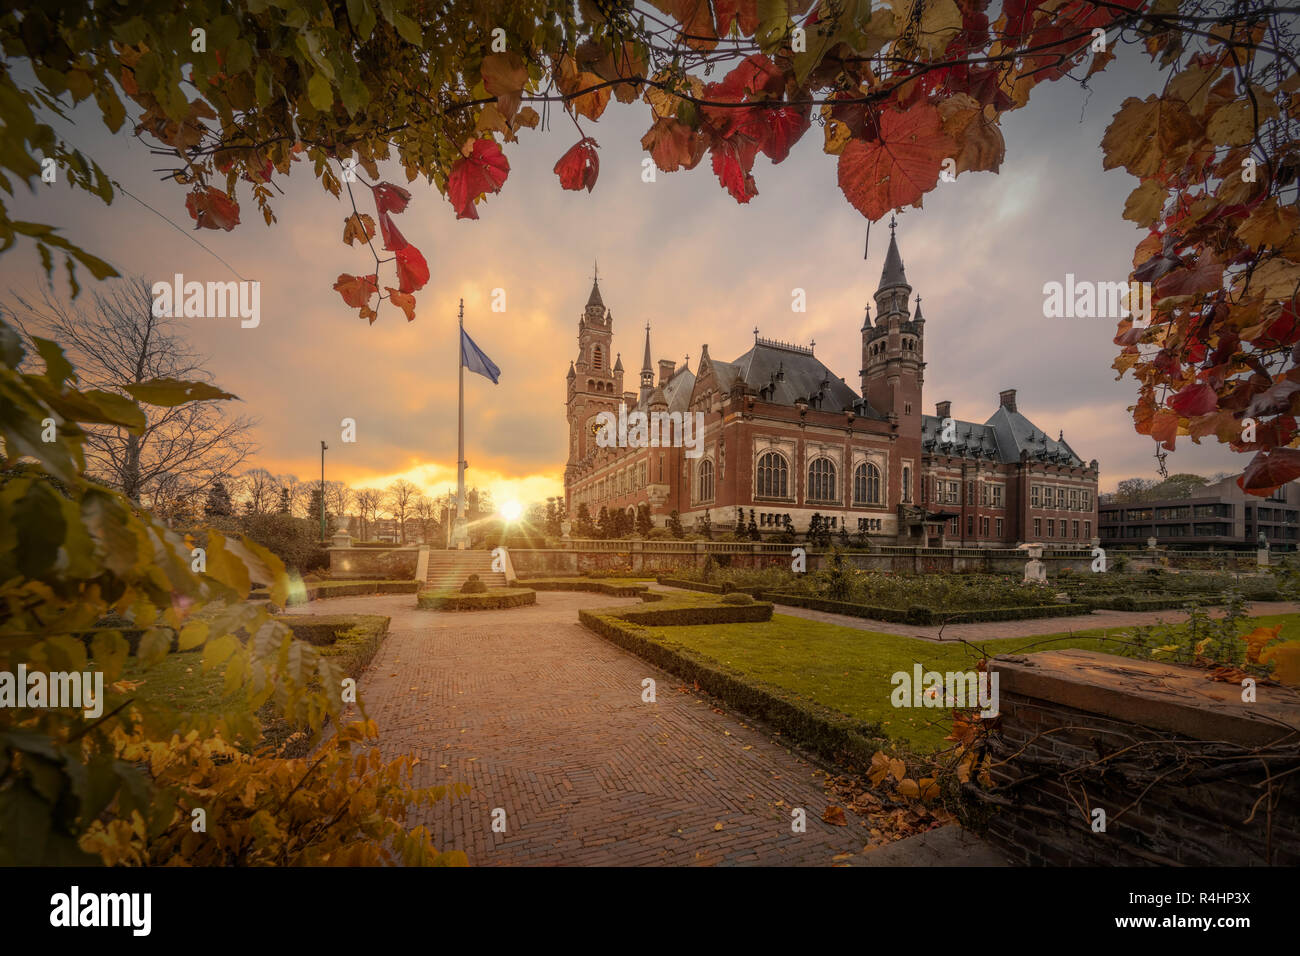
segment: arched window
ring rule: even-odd
[[[910,466],[904,466],[902,470],[902,501],[907,502],[912,502],[911,474],[911,470]]]
[[[881,483],[880,472],[874,464],[868,463],[862,463],[856,468],[854,474],[854,487],[853,496],[855,504],[879,504],[881,500]]]
[[[758,459],[756,474],[756,494],[761,497],[780,498],[789,497],[788,466],[784,457],[776,452],[766,452]]]
[[[700,463],[698,471],[698,501],[708,501],[713,499],[714,491],[714,474],[713,463],[707,459],[703,459]]]
[[[602,351],[601,346],[597,345],[593,347],[592,354],[592,364],[594,369],[598,371],[602,368]]]
[[[807,500],[824,501],[835,501],[835,489],[836,477],[834,463],[827,458],[819,458],[812,462],[809,468]]]

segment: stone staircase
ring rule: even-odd
[[[488,551],[464,550],[438,550],[430,549],[429,554],[426,582],[430,589],[459,589],[471,574],[476,574],[490,588],[505,588],[507,584],[505,572],[492,572],[492,553]]]

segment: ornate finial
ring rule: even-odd
[[[598,281],[598,260],[594,259],[593,262],[593,280],[594,282]]]
[[[756,343],[759,336],[759,329],[756,325],[753,330],[755,338]]]
[[[896,223],[896,219],[895,215],[891,213],[890,227],[891,231],[891,237],[893,236],[895,229]]]
[[[813,339],[810,343],[810,344],[809,348],[811,352],[815,347],[815,339]]]

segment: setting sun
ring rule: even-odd
[[[501,507],[501,514],[507,521],[512,522],[518,520],[522,514],[523,508],[521,504],[516,500],[511,500],[504,503]]]

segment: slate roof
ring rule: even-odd
[[[695,383],[695,374],[686,366],[679,367],[664,385],[655,387],[645,401],[638,400],[634,408],[644,411],[648,409],[650,404],[655,400],[656,394],[662,395],[670,411],[687,411]]]
[[[980,458],[1006,463],[1019,462],[1021,451],[1028,451],[1030,459],[1081,467],[1084,463],[1065,441],[1052,439],[1021,413],[1011,411],[1005,406],[1000,406],[983,425],[954,419],[956,438],[950,451],[955,457]],[[933,415],[922,415],[922,448],[928,452],[944,453],[949,451],[947,446],[939,444],[943,420]]]
[[[730,363],[713,363],[721,388],[727,390],[735,380],[743,380],[748,387],[764,395],[767,401],[792,406],[799,399],[808,400],[811,407],[827,411],[851,410],[874,417],[883,417],[867,407],[857,392],[838,377],[809,351],[797,348],[786,348],[760,340],[748,351]]]

